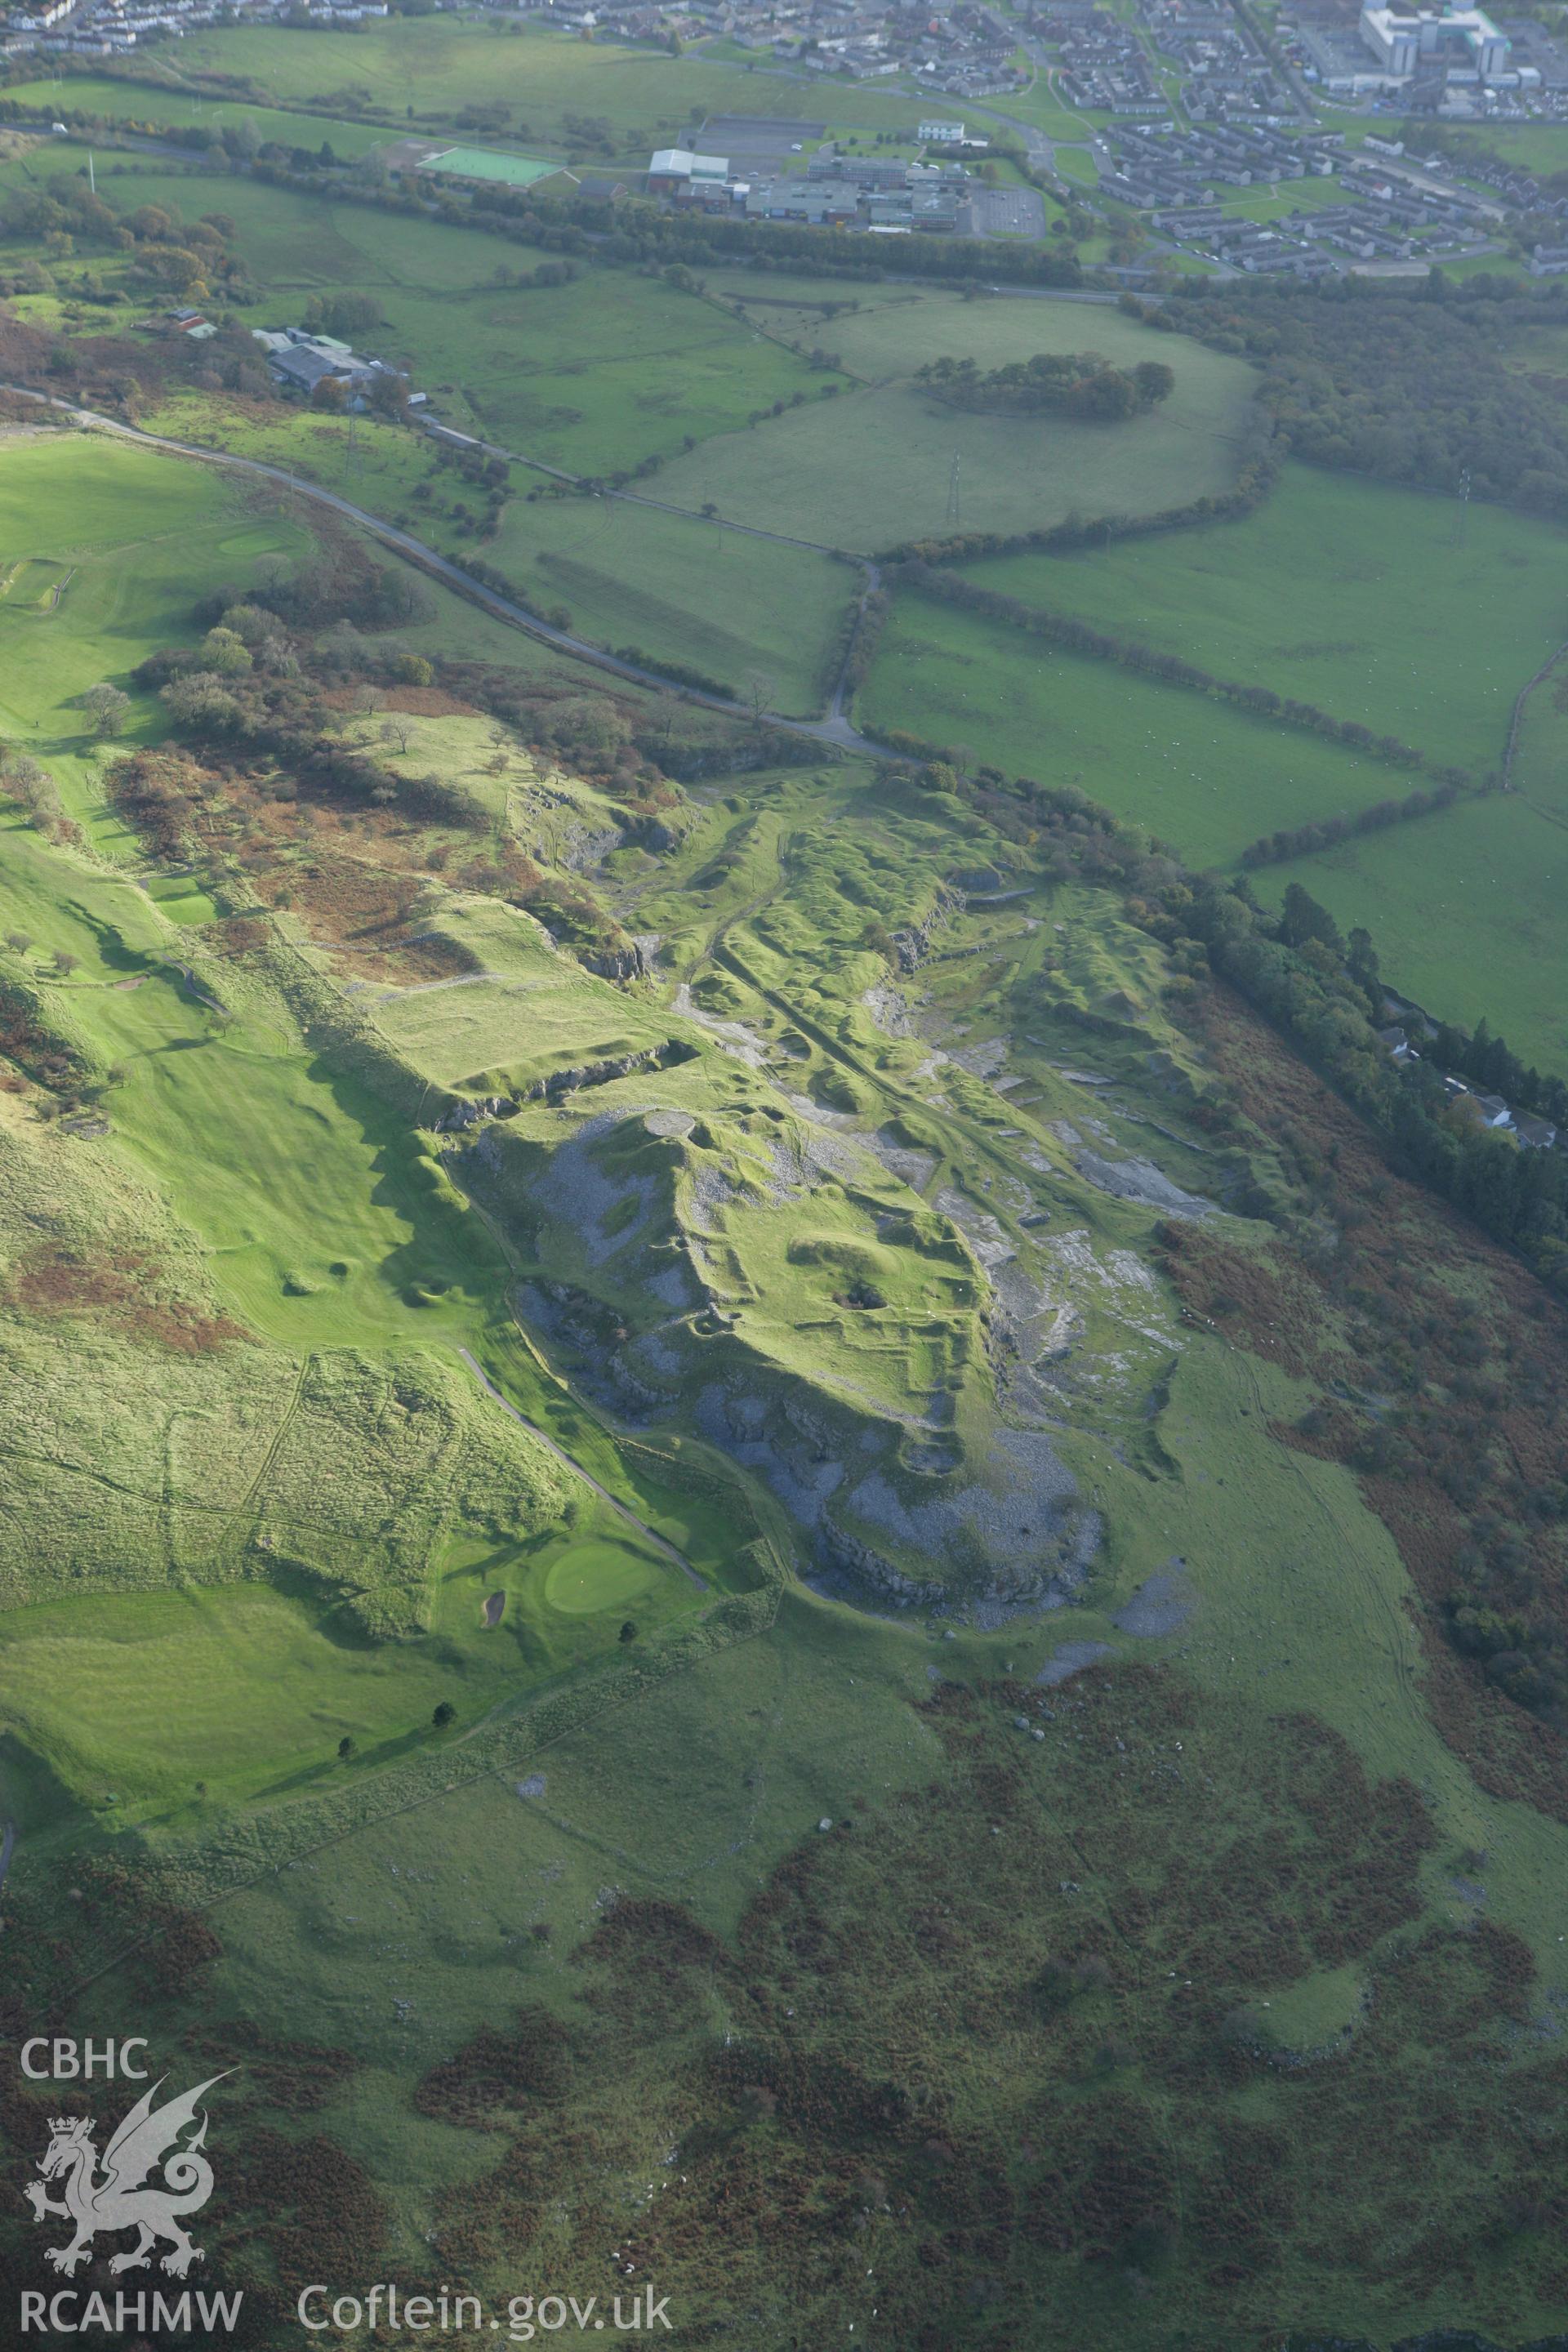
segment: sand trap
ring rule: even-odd
[[[498,1591],[488,1597],[484,1604],[484,1622],[487,1629],[492,1629],[500,1623],[504,1613],[507,1597],[504,1591]]]

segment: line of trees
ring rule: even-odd
[[[1541,292],[1524,292],[1514,279],[1480,275],[1456,285],[1435,268],[1425,280],[1399,284],[1346,277],[1311,281],[1215,285],[1212,280],[1183,279],[1150,321],[1257,361],[1262,369],[1259,396],[1293,454],[1318,465],[1452,493],[1465,470],[1474,497],[1556,517],[1568,517],[1568,409],[1546,385],[1507,364],[1521,328],[1548,326],[1568,316],[1561,280]]]
[[[219,158],[229,166],[242,169],[262,155],[286,162],[298,171],[334,169],[342,162],[325,137],[315,152],[289,142],[267,140],[248,118],[216,126],[140,119],[133,114],[108,115],[92,109],[66,105],[42,110],[12,99],[0,99],[0,120],[41,128],[56,120],[104,142],[125,136],[187,150],[195,157]]]
[[[1142,361],[1130,372],[1115,367],[1095,352],[1042,353],[982,373],[973,358],[941,357],[917,371],[916,380],[951,405],[975,411],[1028,415],[1053,410],[1084,422],[1123,422],[1159,404],[1175,390],[1175,373],[1163,362]]]
[[[1436,1024],[1436,1034],[1425,1049],[1427,1057],[1447,1071],[1466,1078],[1481,1090],[1502,1095],[1510,1105],[1542,1117],[1568,1130],[1568,1082],[1523,1064],[1483,1018],[1473,1034],[1447,1023]]]
[[[868,674],[890,615],[892,600],[885,586],[868,592],[856,613],[843,672],[847,700],[858,691]]]
[[[1450,780],[1429,791],[1416,790],[1397,800],[1384,800],[1361,811],[1319,820],[1258,838],[1241,852],[1240,864],[1248,870],[1280,863],[1338,846],[1345,841],[1445,811],[1459,797],[1462,783]]]
[[[1180,886],[1182,928],[1202,942],[1211,966],[1269,1019],[1369,1121],[1393,1160],[1477,1222],[1491,1237],[1520,1251],[1560,1294],[1568,1296],[1568,1152],[1522,1150],[1456,1119],[1438,1071],[1443,1051],[1397,1069],[1378,1046],[1367,982],[1352,970],[1332,917],[1297,885],[1291,886],[1289,911],[1276,919],[1256,906],[1245,880],[1230,884],[1211,877]],[[1568,1096],[1555,1084],[1527,1073],[1520,1090],[1542,1104]]]
[[[1205,494],[1186,504],[1140,516],[1115,514],[1089,518],[1072,513],[1060,523],[1018,533],[972,531],[902,542],[886,551],[884,562],[912,561],[948,567],[988,556],[1026,552],[1063,553],[1106,546],[1114,541],[1242,519],[1262,504],[1273,488],[1289,446],[1266,419],[1253,428],[1232,490],[1216,496]]]
[[[690,665],[649,652],[635,644],[612,648],[619,659],[679,685],[725,699],[737,699],[735,688]]]
[[[889,568],[884,577],[942,603],[1011,625],[1082,656],[1111,662],[1142,675],[1230,703],[1250,715],[1332,740],[1368,758],[1406,768],[1427,767],[1452,798],[1469,780],[1467,772],[1429,762],[1423,751],[1389,734],[1379,735],[1360,722],[1337,719],[1316,706],[1278,694],[1269,688],[1220,678],[1179,656],[1094,628],[1079,620],[984,587],[962,575],[913,560]]]
[[[678,215],[635,199],[618,209],[607,229],[604,207],[578,199],[560,198],[485,184],[470,189],[376,178],[372,172],[305,169],[264,157],[254,165],[254,176],[271,184],[395,213],[436,215],[521,243],[595,257],[611,264],[757,267],[811,276],[880,280],[887,266],[885,240],[867,231],[824,231],[780,224]],[[1084,276],[1074,256],[1035,245],[917,235],[900,239],[900,275],[963,280],[977,286],[993,281],[1054,287],[1080,287]]]

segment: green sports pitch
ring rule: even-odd
[[[454,146],[425,157],[418,167],[423,171],[516,185],[529,185],[561,170],[560,164],[516,154],[466,146]]]

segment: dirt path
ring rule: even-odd
[[[1500,770],[1501,790],[1506,793],[1513,790],[1512,772],[1518,748],[1519,737],[1529,701],[1537,688],[1545,681],[1568,651],[1568,642],[1555,650],[1521,688],[1516,698],[1511,709],[1509,730]]]
[[[847,639],[826,718],[829,724],[848,725],[847,705],[853,692],[848,684],[850,667],[855,656],[865,618],[868,601],[881,588],[882,574],[879,564],[868,559],[865,562],[865,580],[857,604],[854,622]]]
[[[585,1484],[648,1544],[681,1570],[699,1591],[708,1591],[707,1581],[682,1554],[645,1523],[542,1429],[513,1405],[489,1379],[471,1352],[461,1346],[458,1351],[490,1398],[497,1402],[574,1475]]]
[[[14,1823],[7,1820],[0,1835],[0,1892],[3,1892],[16,1842],[16,1834]]]

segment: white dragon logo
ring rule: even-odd
[[[37,2222],[53,2214],[72,2221],[76,2233],[68,2246],[46,2249],[46,2261],[68,2277],[89,2254],[94,2235],[137,2230],[136,2246],[110,2259],[110,2273],[148,2266],[156,2242],[170,2241],[172,2250],[161,2262],[163,2271],[181,2277],[205,2254],[191,2240],[180,2219],[203,2208],[215,2187],[212,2167],[201,2152],[207,2130],[205,2112],[192,2140],[179,2147],[178,2135],[195,2119],[202,2096],[225,2076],[219,2075],[155,2109],[152,2104],[164,2078],[160,2078],[125,2116],[103,2153],[101,2176],[91,2117],[64,2116],[50,2119],[51,2141],[37,2168],[44,2182],[63,2179],[63,2201],[51,2201],[40,2181],[30,2182],[23,2192]],[[162,2184],[144,2185],[162,2158]]]

